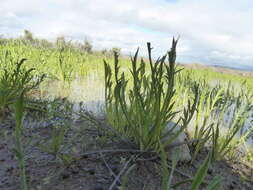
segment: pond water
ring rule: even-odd
[[[94,114],[98,117],[104,117],[105,113],[105,106],[104,93],[105,89],[103,80],[98,80],[94,74],[91,74],[87,79],[83,80],[76,79],[69,84],[63,84],[57,81],[50,82],[50,85],[47,85],[42,91],[43,96],[49,99],[53,99],[57,97],[67,97],[69,101],[73,103],[73,113],[78,112],[80,108],[80,102],[82,102],[82,108]],[[233,119],[233,113],[236,108],[235,104],[232,104],[227,111],[224,118],[224,130],[230,126]],[[246,131],[252,128],[253,115],[253,111],[251,111],[250,117],[246,120],[244,125],[241,131],[237,135],[238,137]],[[253,133],[250,138],[247,140],[247,144],[253,148]],[[74,118],[78,118],[74,113],[73,116]],[[192,121],[190,127],[194,126]]]

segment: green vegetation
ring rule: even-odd
[[[24,111],[24,98],[22,93],[16,100],[15,105],[16,124],[15,131],[14,130],[15,142],[16,140],[15,144],[16,144],[14,149],[13,150],[18,160],[20,171],[20,179],[21,189],[24,190],[28,190],[27,180],[26,176],[25,161],[25,157],[23,148],[22,143],[22,137],[23,125],[22,123]]]
[[[24,37],[17,39],[0,39],[0,106],[1,116],[11,115],[13,106],[15,115],[16,126],[14,131],[15,147],[14,151],[19,163],[21,183],[20,188],[24,190],[29,188],[25,167],[25,153],[23,143],[26,130],[23,123],[26,118],[26,113],[38,112],[40,118],[45,117],[54,122],[50,127],[50,136],[34,144],[43,152],[54,156],[54,162],[60,161],[67,168],[75,161],[82,158],[77,153],[78,146],[82,151],[82,155],[97,154],[97,152],[90,153],[86,144],[80,146],[80,142],[85,141],[85,129],[71,127],[70,121],[77,115],[92,123],[93,127],[99,129],[96,142],[92,147],[96,149],[99,143],[104,144],[108,141],[118,144],[122,140],[131,149],[120,149],[119,152],[131,153],[118,175],[111,171],[114,180],[109,189],[111,189],[119,183],[123,184],[120,189],[126,189],[129,173],[134,172],[139,159],[146,160],[145,156],[154,157],[158,161],[161,172],[161,181],[160,185],[163,190],[174,189],[180,189],[182,185],[188,183],[191,190],[199,189],[202,185],[207,190],[221,189],[222,183],[222,177],[216,177],[212,180],[206,181],[207,172],[211,165],[220,160],[236,160],[237,150],[243,148],[246,156],[243,162],[252,162],[252,150],[246,144],[252,133],[253,128],[248,120],[251,116],[252,106],[253,78],[229,74],[222,74],[205,69],[188,69],[176,64],[176,47],[178,41],[173,39],[172,46],[168,53],[155,61],[152,59],[151,44],[148,42],[148,58],[138,58],[138,49],[130,61],[119,55],[120,49],[114,49],[114,53],[110,50],[95,51],[86,39],[83,44],[65,41],[64,37],[57,38],[56,44],[45,40],[35,39],[30,31],[25,31]],[[174,143],[177,138],[185,132],[189,138],[185,143],[191,148],[192,159],[191,164],[195,163],[203,151],[209,150],[209,154],[197,170],[194,178],[173,182],[180,156],[179,145]],[[104,97],[100,100],[105,101],[106,125],[84,109],[77,96],[75,101],[79,103],[79,110],[74,110],[74,104],[66,103],[73,92],[77,90],[75,84],[80,84],[85,90],[94,92],[90,97],[85,96],[82,100],[84,103],[95,97],[95,91],[96,86],[101,87]],[[175,124],[171,129],[166,131],[166,126],[172,120]],[[167,147],[172,147],[172,154],[167,154]],[[86,88],[90,83],[95,84],[91,89]],[[100,154],[107,166],[102,150]],[[176,133],[172,130],[180,126]],[[71,139],[67,139],[70,134],[74,134]],[[167,160],[172,160],[171,166]],[[46,99],[53,96],[53,100]],[[244,125],[248,123],[248,130]]]
[[[1,109],[5,108],[8,106],[14,106],[15,117],[16,125],[14,132],[15,142],[15,147],[13,150],[18,160],[20,171],[21,190],[28,190],[25,166],[25,154],[23,148],[22,142],[23,134],[23,122],[25,111],[25,101],[24,96],[29,90],[33,89],[40,84],[44,76],[43,76],[38,79],[34,78],[32,74],[33,69],[22,69],[21,67],[25,60],[26,59],[22,59],[22,60],[14,65],[13,71],[5,69],[4,71],[4,75],[1,79],[1,84],[0,91],[5,93],[1,93],[1,100],[5,99],[1,103]]]
[[[44,77],[44,75],[40,76],[36,76],[32,74],[32,73],[34,69],[33,68],[29,69],[25,69],[23,66],[24,62],[25,64],[26,59],[22,59],[16,63],[17,62],[13,63],[13,62],[9,64],[8,60],[8,56],[12,56],[6,51],[4,62],[2,62],[1,66],[4,67],[0,76],[0,110],[2,113],[4,109],[6,109],[18,99],[20,95],[26,93],[30,90],[38,86],[42,81]]]
[[[188,104],[189,109],[184,109],[184,118],[180,117],[177,123],[182,122],[182,126],[178,133],[172,135],[164,130],[167,123],[175,118],[177,112],[173,111],[174,105],[176,100],[173,100],[175,93],[174,87],[175,75],[180,71],[175,69],[176,53],[176,47],[177,41],[173,41],[171,50],[168,54],[169,65],[165,64],[167,54],[153,63],[151,56],[151,45],[148,43],[149,62],[151,74],[147,73],[146,64],[142,59],[140,65],[137,64],[138,49],[135,55],[131,60],[132,66],[131,71],[131,79],[125,79],[126,75],[124,71],[119,77],[120,68],[119,65],[118,54],[115,53],[114,67],[115,79],[112,78],[112,72],[109,64],[105,62],[105,94],[107,115],[112,125],[123,135],[125,135],[133,140],[138,146],[140,150],[159,149],[159,141],[163,138],[169,139],[164,145],[170,144],[187,126],[190,121],[195,110],[194,104],[196,104],[197,96],[193,105]],[[128,81],[132,81],[132,87],[128,88]],[[113,82],[115,80],[115,85]]]

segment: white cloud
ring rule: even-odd
[[[147,41],[152,41],[156,54],[165,52],[169,47],[172,36],[181,36],[178,48],[179,52],[179,60],[187,62],[201,62],[210,64],[223,63],[228,65],[231,64],[253,65],[253,0],[215,0],[211,1],[207,0],[132,0],[125,1],[111,0],[46,0],[42,1],[38,0],[1,0],[0,13],[0,34],[12,36],[20,35],[23,29],[31,30],[37,37],[45,37],[51,39],[57,36],[62,35],[75,39],[83,39],[87,36],[91,39],[95,47],[100,48],[109,48],[115,46],[121,47],[126,52],[134,51],[139,46],[143,47]]]

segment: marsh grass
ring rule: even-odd
[[[159,146],[158,141],[165,138],[169,139],[163,144],[166,145],[172,143],[175,138],[186,128],[194,113],[195,109],[196,100],[191,104],[189,100],[187,106],[183,111],[183,116],[176,123],[182,122],[182,126],[178,133],[172,135],[171,130],[166,133],[164,132],[166,124],[170,121],[174,119],[177,112],[173,110],[174,105],[175,103],[173,99],[175,92],[174,86],[175,80],[175,75],[181,70],[176,70],[176,50],[177,40],[173,40],[172,47],[168,54],[160,58],[153,63],[151,56],[151,46],[148,42],[148,48],[149,64],[151,73],[149,74],[145,73],[146,67],[147,64],[142,59],[140,64],[137,64],[138,50],[131,59],[131,79],[126,79],[126,75],[124,71],[120,74],[120,69],[118,55],[115,51],[114,58],[114,80],[112,77],[112,72],[111,68],[107,62],[104,62],[105,72],[105,92],[106,110],[109,122],[122,134],[133,140],[141,150],[155,149],[157,150]],[[132,86],[128,87],[128,82],[132,82]],[[168,58],[168,64],[164,61]]]
[[[213,126],[212,131],[212,146],[214,151],[213,154],[213,158],[214,160],[218,160],[224,158],[228,154],[233,151],[240,145],[242,141],[249,138],[249,135],[252,129],[246,132],[238,139],[236,136],[242,129],[250,113],[250,110],[252,110],[252,106],[250,102],[252,101],[252,96],[248,94],[247,95],[243,93],[243,94],[238,97],[235,101],[235,105],[236,107],[233,112],[233,116],[226,131],[222,133],[221,128],[220,121],[222,121],[224,117],[224,110],[220,113],[219,114],[219,118],[215,125]],[[242,98],[245,101],[241,102]]]
[[[15,117],[16,125],[14,133],[15,141],[15,147],[13,150],[15,154],[16,158],[17,156],[20,172],[20,180],[21,190],[28,190],[28,184],[26,174],[25,164],[25,160],[24,149],[22,144],[23,130],[23,126],[22,121],[23,123],[23,118],[25,110],[23,109],[25,108],[24,103],[24,95],[22,92],[21,95],[18,97],[17,98],[14,105],[15,109]]]
[[[16,40],[11,40],[0,44],[0,60],[1,64],[0,79],[0,107],[2,111],[14,104],[16,115],[16,126],[15,130],[16,148],[15,153],[19,162],[22,188],[27,189],[24,162],[24,156],[22,144],[22,138],[23,128],[22,121],[27,105],[24,101],[27,92],[39,86],[41,91],[46,91],[51,86],[55,90],[51,79],[56,79],[69,89],[63,94],[64,89],[59,84],[59,93],[53,97],[61,98],[48,102],[50,106],[42,109],[52,121],[60,114],[70,116],[73,109],[71,105],[65,104],[62,98],[70,98],[71,93],[74,100],[82,101],[84,98],[80,95],[89,90],[88,100],[93,100],[94,94],[103,92],[105,87],[105,109],[109,123],[119,132],[118,136],[124,136],[132,142],[141,150],[156,150],[161,160],[162,178],[162,189],[180,189],[180,184],[191,182],[191,189],[198,189],[200,184],[204,182],[207,169],[212,163],[211,161],[225,159],[229,156],[236,160],[234,152],[239,146],[244,145],[251,134],[252,128],[245,132],[243,128],[252,108],[252,79],[228,74],[219,74],[207,70],[189,69],[176,65],[176,50],[177,40],[173,39],[171,51],[154,62],[151,55],[152,46],[148,43],[148,59],[138,59],[138,50],[129,62],[115,52],[113,56],[93,53],[85,53],[67,46],[62,49],[52,47],[48,48],[43,48]],[[167,159],[169,158],[165,150],[166,145],[170,145],[181,132],[192,130],[190,137],[196,140],[192,145],[194,150],[192,163],[196,159],[201,151],[207,147],[212,151],[201,166],[194,179],[187,179],[176,184],[171,184],[178,161],[178,155],[175,148],[172,158],[172,169],[169,169]],[[70,146],[71,142],[66,142],[64,137],[68,129],[64,127],[55,125],[52,131],[50,139],[41,146],[44,151],[57,157],[62,162],[67,165],[74,161],[73,154],[64,152],[66,146]],[[182,126],[176,134],[170,132],[164,133],[167,121],[174,121]],[[218,189],[221,184],[221,178],[215,178],[205,189]],[[247,160],[252,161],[252,150],[247,148]],[[124,184],[128,175],[133,170],[129,168],[123,177]],[[41,85],[43,72],[47,74],[46,81]],[[94,86],[103,89],[95,92]],[[21,55],[29,59],[20,59]],[[74,93],[72,89],[78,89]],[[224,119],[230,115],[228,120]],[[28,68],[38,68],[36,70]]]
[[[179,93],[177,96],[181,98],[179,104],[184,105],[185,99],[193,95],[189,89],[195,84],[199,85],[199,97],[197,103],[197,110],[188,130],[189,135],[194,139],[200,139],[192,144],[194,152],[192,159],[192,164],[201,150],[205,147],[214,147],[213,160],[225,159],[228,155],[231,159],[231,156],[236,154],[238,148],[242,146],[241,142],[243,139],[247,141],[250,137],[252,127],[248,126],[247,129],[243,129],[250,124],[249,118],[251,117],[252,107],[252,94],[250,90],[245,87],[245,83],[242,84],[242,88],[238,89],[235,84],[231,81],[223,83],[222,81],[215,84],[211,84],[204,78],[199,78],[198,80],[199,75],[195,76],[196,73],[192,71],[186,70],[186,73],[182,74],[182,72],[177,78],[181,85],[176,87]]]
[[[198,93],[200,94],[198,101],[197,107],[197,111],[195,117],[196,117],[194,121],[194,134],[193,138],[195,139],[199,139],[200,140],[195,143],[193,143],[194,149],[195,150],[193,155],[192,162],[194,161],[197,155],[204,147],[212,137],[212,131],[214,126],[214,122],[210,121],[210,119],[217,108],[217,106],[223,104],[222,99],[223,88],[218,90],[215,88],[210,91],[205,89]]]
[[[3,71],[0,76],[0,111],[2,111],[6,108],[7,108],[14,103],[19,96],[26,93],[32,89],[36,88],[42,81],[44,79],[44,75],[40,76],[36,76],[33,74],[34,68],[28,69],[27,69],[23,66],[26,60],[27,59],[21,59],[21,60],[13,64],[12,67],[8,68],[8,67],[3,69]]]
[[[71,57],[72,59],[71,53],[67,53],[67,57],[65,54],[64,56],[64,51],[68,51],[63,48],[59,50],[58,57],[58,61],[57,68],[53,76],[59,80],[64,82],[65,85],[65,83],[69,84],[72,81],[73,65],[71,62]]]
[[[26,93],[35,88],[41,83],[44,78],[44,75],[38,76],[34,75],[33,71],[36,69],[32,68],[26,68],[24,65],[26,59],[20,59],[20,61],[14,62],[11,56],[7,50],[4,62],[0,62],[8,67],[4,68],[0,76],[0,111],[3,113],[6,109],[10,109],[14,107],[15,118],[15,122],[16,126],[15,125],[14,133],[15,145],[13,150],[18,161],[20,172],[20,182],[22,190],[27,190],[28,188],[26,175],[25,162],[25,156],[23,144],[23,121],[25,113],[27,97],[26,99]],[[9,55],[11,58],[7,58]]]
[[[130,71],[133,85],[131,89],[127,89],[128,82],[123,71],[119,77],[120,67],[118,61],[118,56],[116,52],[114,55],[114,81],[112,78],[112,71],[108,63],[104,61],[105,73],[105,84],[106,88],[105,93],[107,115],[110,123],[123,135],[133,140],[138,146],[140,150],[155,150],[159,153],[161,158],[162,178],[162,182],[161,186],[163,190],[171,190],[173,174],[180,156],[179,149],[175,148],[172,157],[172,170],[169,172],[167,161],[168,157],[165,151],[166,146],[174,141],[180,133],[182,133],[189,123],[193,116],[196,108],[197,102],[200,101],[199,96],[199,86],[195,84],[193,92],[195,96],[193,103],[188,99],[187,105],[183,110],[183,116],[176,123],[182,122],[182,126],[175,135],[170,131],[164,132],[164,128],[169,121],[173,120],[178,112],[173,111],[175,91],[174,86],[175,80],[175,76],[180,70],[175,70],[176,50],[177,41],[173,39],[171,51],[168,54],[168,65],[165,64],[166,55],[159,59],[153,64],[151,54],[151,47],[148,42],[148,52],[151,75],[145,74],[145,63],[142,59],[140,65],[137,65],[138,50],[133,58],[131,58],[132,68]],[[194,179],[190,180],[192,184],[191,190],[196,190],[203,181],[211,160],[211,156],[208,157],[198,171]],[[207,189],[219,189],[221,178],[217,178],[208,185]],[[209,104],[211,111],[218,100],[214,100]],[[203,138],[197,134],[195,137],[198,139]],[[167,137],[169,140],[165,142],[162,140]],[[209,96],[207,100],[210,102],[212,97]],[[218,94],[214,99],[218,99],[220,92]],[[177,186],[184,183],[182,180]]]

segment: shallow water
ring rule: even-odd
[[[60,82],[56,81],[50,82],[50,85],[45,88],[43,96],[50,99],[61,97],[61,98],[66,97],[73,105],[73,118],[79,118],[75,113],[79,112],[81,108],[93,113],[96,117],[105,117],[105,107],[104,92],[105,90],[104,86],[104,82],[96,74],[92,74],[84,80],[77,79],[72,81],[70,84],[64,84]],[[230,126],[233,119],[233,112],[236,108],[235,104],[232,104],[226,112],[224,119],[224,130]],[[252,110],[250,116],[246,121],[241,131],[236,135],[239,137],[252,127],[253,116],[253,112]],[[252,136],[248,139],[247,144],[253,148],[253,133]],[[81,107],[79,106],[81,102]]]

